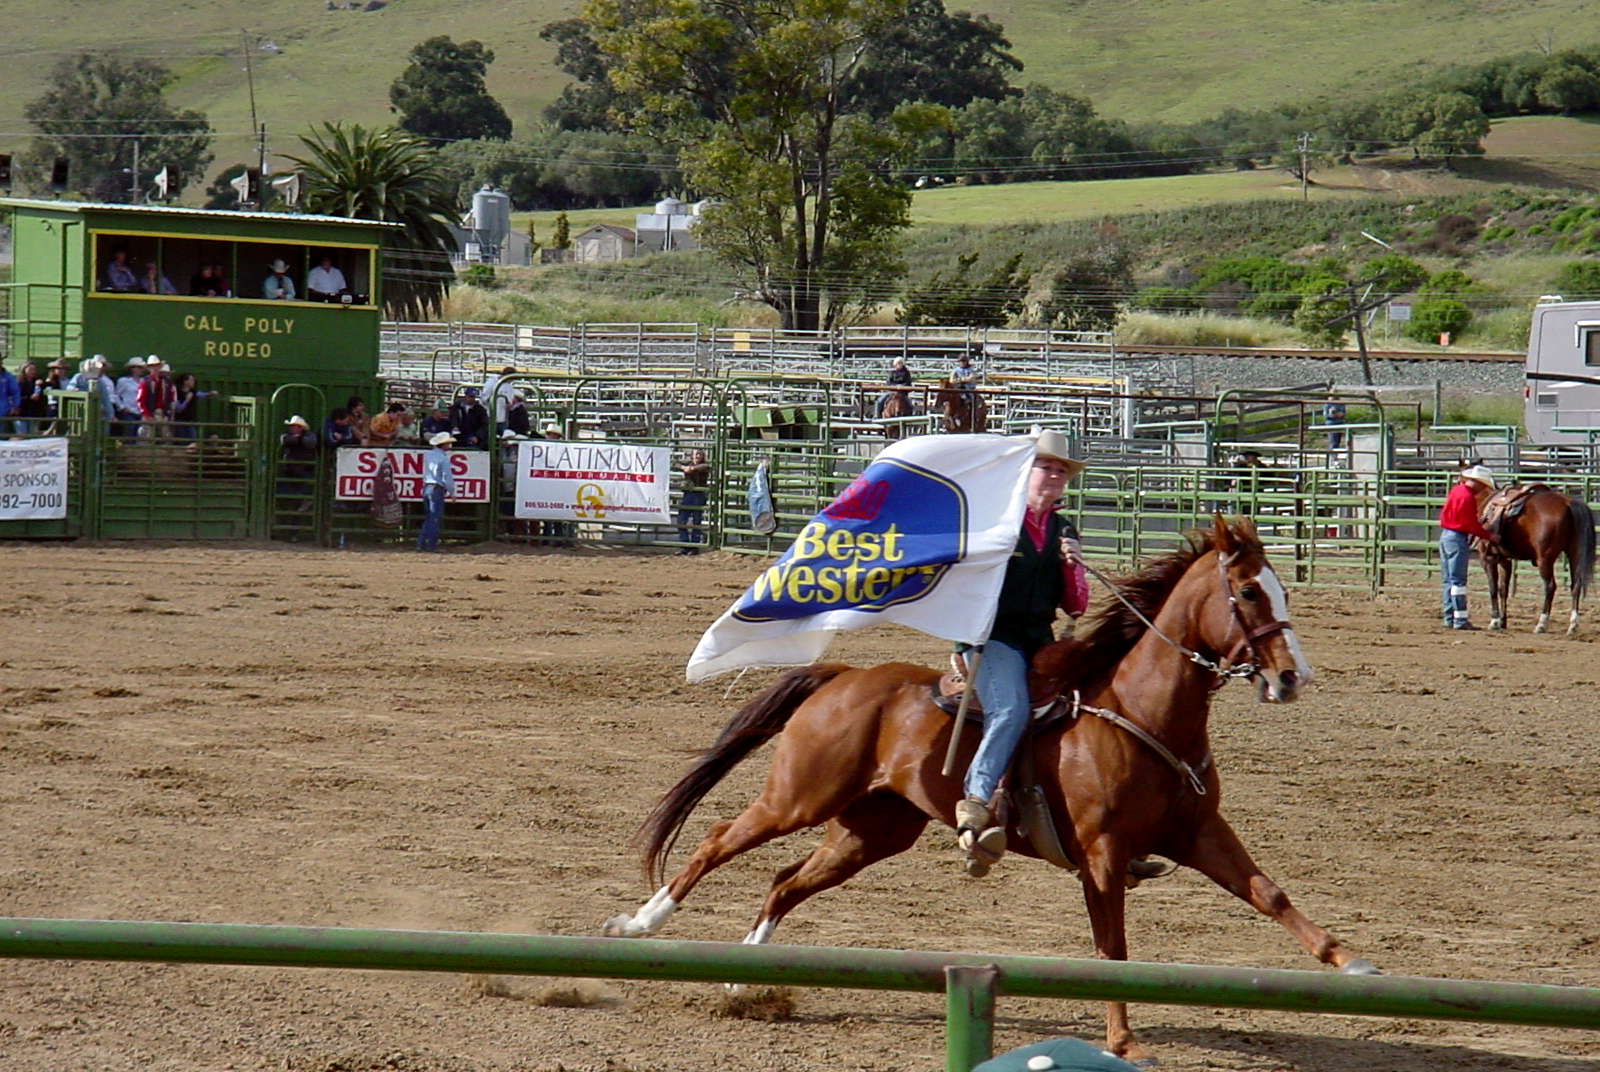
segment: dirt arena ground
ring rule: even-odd
[[[467,550],[441,555],[198,546],[0,546],[6,642],[0,652],[0,914],[587,934],[649,894],[626,844],[637,821],[737,703],[771,678],[688,687],[680,675],[697,635],[752,578],[751,559]],[[1416,588],[1374,600],[1335,592],[1297,592],[1294,617],[1321,680],[1301,704],[1270,708],[1236,685],[1218,699],[1212,727],[1230,816],[1258,857],[1307,912],[1389,973],[1600,986],[1599,621],[1582,637],[1440,633],[1434,592]],[[133,964],[0,962],[0,1068],[9,1072],[242,1070],[464,1072],[722,1072],[726,1070],[933,1070],[943,1067],[942,996],[797,990],[792,1015],[775,1023],[724,1017],[720,989],[705,985]],[[1134,1009],[1136,1026],[1167,1067],[1309,1072],[1513,1069],[1534,1072],[1600,1071],[1600,1033],[1152,1006]],[[804,906],[776,935],[795,943],[1086,956],[1091,945],[1075,881],[1037,862],[1009,859],[983,882],[963,877],[941,829],[911,852]],[[1283,931],[1189,872],[1132,895],[1129,942],[1137,959],[1314,969]],[[800,835],[724,869],[701,887],[662,937],[737,940],[747,931],[771,873],[811,844]],[[1000,999],[997,1049],[1067,1034],[1099,1039],[1098,1004]],[[943,660],[938,642],[888,630],[845,638],[834,651],[854,661]],[[764,752],[707,801],[692,830],[745,802],[764,771]]]

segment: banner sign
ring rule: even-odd
[[[0,520],[53,520],[66,518],[68,470],[68,439],[54,438],[0,441]]]
[[[424,451],[420,449],[358,448],[337,448],[336,453],[336,499],[368,501],[373,498],[374,483],[385,456],[391,460],[394,472],[393,486],[397,499],[404,502],[421,502]],[[451,470],[455,483],[455,496],[448,501],[459,503],[487,503],[489,499],[491,467],[489,451],[450,451]]]
[[[514,516],[518,518],[575,521],[613,521],[631,523],[670,523],[669,494],[671,470],[669,448],[619,444],[536,440],[519,443]]]
[[[890,620],[954,642],[983,643],[992,627],[999,590],[1022,526],[1028,478],[1037,444],[1031,436],[930,435],[905,439],[882,452],[835,500],[804,526],[795,541],[705,633],[687,665],[692,682],[745,666],[803,665],[820,659],[834,633]]]

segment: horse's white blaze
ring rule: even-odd
[[[677,902],[668,895],[669,887],[664,885],[639,909],[637,913],[622,925],[623,937],[648,937],[657,932],[666,922],[678,906]]]
[[[1268,566],[1256,577],[1256,582],[1267,595],[1271,612],[1275,620],[1287,623],[1289,619],[1286,591],[1272,569]],[[1315,674],[1305,658],[1293,627],[1281,631],[1295,663],[1295,670],[1302,684],[1310,684]]]
[[[769,943],[776,926],[776,921],[764,920],[742,940],[742,944],[755,945],[764,945]]]

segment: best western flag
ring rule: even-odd
[[[930,435],[903,440],[882,452],[831,504],[809,521],[791,546],[702,637],[686,668],[691,683],[744,666],[806,665],[822,657],[835,632],[890,621],[956,642],[983,643],[992,627],[998,593],[1023,520],[1028,477],[1037,444],[1032,436]]]

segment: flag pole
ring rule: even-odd
[[[954,717],[954,723],[942,770],[943,776],[950,776],[953,772],[957,753],[971,698],[975,689],[975,681],[983,654],[983,649],[981,645],[973,649],[971,661],[965,679],[962,693],[957,712]]]

